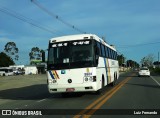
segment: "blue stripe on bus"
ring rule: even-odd
[[[52,73],[52,71],[49,71],[49,73],[53,80],[54,79],[55,79]]]

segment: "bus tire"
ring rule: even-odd
[[[104,87],[104,75],[102,75],[102,80],[101,89],[105,88]]]
[[[111,86],[115,86],[117,78],[117,74],[115,72],[114,74],[114,80],[111,84]]]
[[[96,95],[100,95],[102,92],[103,87],[104,89],[104,75],[102,75],[102,80],[101,85],[101,89],[97,90],[95,93]]]

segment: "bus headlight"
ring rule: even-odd
[[[92,81],[93,81],[93,77],[89,77],[89,80]]]
[[[88,78],[86,76],[85,79],[86,83],[88,80]]]
[[[58,82],[54,79],[53,82],[54,83]]]
[[[48,79],[48,81],[47,81],[49,84],[58,82],[55,80]]]
[[[52,80],[50,79],[48,79],[47,83],[52,83]]]
[[[88,77],[84,77],[84,82],[95,82],[96,80],[96,76],[86,76]]]

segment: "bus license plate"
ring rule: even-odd
[[[74,92],[76,90],[73,88],[67,88],[66,91],[69,92]]]

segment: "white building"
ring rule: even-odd
[[[24,67],[25,73],[25,75],[34,74],[38,74],[38,70],[36,66],[26,66]]]

